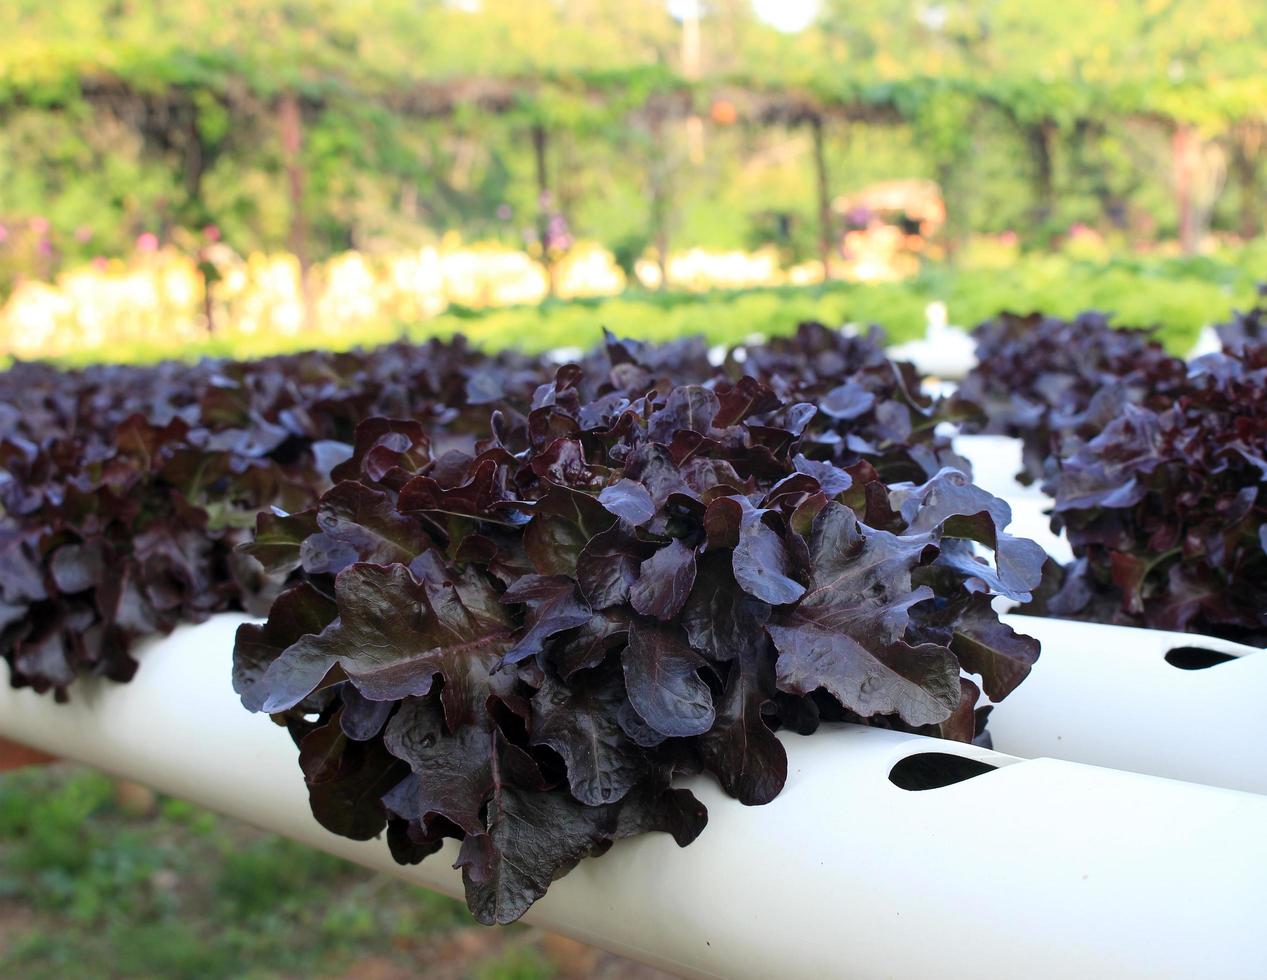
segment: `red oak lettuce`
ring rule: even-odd
[[[516,920],[560,874],[624,836],[663,830],[684,846],[703,830],[708,814],[674,777],[706,771],[743,804],[765,804],[781,791],[788,769],[778,730],[810,734],[823,722],[855,721],[963,740],[982,738],[979,694],[1001,699],[1026,677],[1039,646],[998,622],[991,596],[1027,600],[1038,583],[1042,551],[1007,534],[1008,507],[972,485],[938,427],[949,407],[922,396],[915,370],[886,360],[878,336],[852,337],[808,323],[789,338],[729,352],[715,362],[698,339],[657,346],[612,338],[577,365],[475,352],[460,342],[273,359],[63,372],[24,364],[0,377],[0,641],[14,683],[64,694],[79,674],[131,677],[133,640],[224,609],[268,610],[268,621],[239,630],[231,679],[247,708],[274,714],[292,733],[314,813],[329,831],[362,840],[383,834],[396,861],[416,863],[456,838],[470,908],[486,923]]]
[[[753,376],[697,365],[700,384],[681,379],[691,358],[657,359],[653,350],[613,340],[584,365],[564,365],[536,390],[525,413],[497,408],[490,428],[468,449],[437,454],[406,422],[371,419],[356,432],[357,452],[313,509],[292,516],[262,516],[258,541],[246,549],[274,568],[292,570],[266,624],[241,627],[235,653],[234,683],[246,706],[284,720],[298,744],[315,817],[331,831],[363,839],[384,832],[394,857],[410,863],[458,840],[468,903],[481,922],[504,923],[515,919],[582,858],[603,853],[617,838],[659,829],[687,845],[704,828],[707,813],[673,777],[705,770],[746,804],[768,803],[782,789],[787,769],[780,728],[809,734],[823,721],[853,721],[971,741],[979,735],[975,676],[996,701],[1025,678],[1038,652],[1036,642],[1001,625],[990,606],[992,595],[1026,600],[1039,581],[1042,550],[1009,535],[1004,503],[975,487],[959,469],[939,466],[933,407],[912,393],[916,378],[871,355],[863,365],[833,360],[834,351],[796,349],[790,341],[787,361],[754,357]],[[831,395],[832,413],[800,398]],[[823,353],[821,373],[800,372]]]
[[[1111,326],[1106,315],[1087,311],[1068,321],[1035,313],[1024,317],[1006,313],[975,328],[977,363],[962,382],[953,400],[957,411],[968,419],[964,430],[1016,436],[1023,442],[1023,469],[1017,478],[1027,484],[1043,479],[1047,460],[1061,453],[1064,440],[1093,436],[1128,404],[1165,407],[1174,388],[1182,384],[1187,371],[1182,360],[1170,356],[1148,330]]]
[[[331,483],[331,472],[355,450],[358,464],[374,468],[402,439],[470,443],[464,431],[487,424],[488,408],[471,404],[474,389],[527,403],[540,370],[528,371],[532,362],[512,354],[489,357],[460,343],[390,346],[367,353],[312,353],[245,363],[209,361],[142,368],[111,366],[63,372],[42,364],[20,364],[0,375],[0,651],[11,667],[11,683],[64,695],[81,673],[127,681],[137,668],[130,652],[133,640],[229,608],[265,612],[289,569],[266,567],[235,547],[249,538],[258,512],[273,507],[302,512]],[[375,445],[351,446],[358,421],[383,412],[415,418],[409,433],[365,434]],[[291,519],[267,517],[263,542],[302,533]],[[334,500],[321,517],[339,523]],[[272,565],[264,546],[263,565]]]
[[[1019,436],[1024,442],[1025,481],[1045,476],[1042,489],[1054,497],[1053,529],[1066,533],[1077,559],[1067,568],[1049,567],[1039,596],[1026,612],[1137,626],[1200,632],[1261,644],[1267,642],[1267,501],[1262,492],[1267,473],[1267,367],[1264,357],[1267,308],[1261,304],[1216,328],[1225,351],[1187,363],[1167,355],[1145,331],[1112,329],[1101,315],[1084,314],[1072,321],[1005,316],[977,328],[979,364],[964,382],[955,400],[960,411],[984,410],[984,430]]]
[[[1066,532],[1077,559],[1067,569],[1051,569],[1042,593],[1030,612],[1208,634],[1267,646],[1267,388],[1267,345],[1239,346],[1240,356],[1214,354],[1195,360],[1183,387],[1173,392],[1170,404],[1160,409],[1129,405],[1096,436],[1079,443],[1060,459],[1046,489],[1055,495],[1053,526]]]

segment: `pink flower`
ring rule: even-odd
[[[1015,231],[1008,230],[998,234],[998,239],[1000,243],[1006,246],[1013,246],[1017,244],[1019,237]]]
[[[89,241],[92,237],[93,233],[91,228],[87,226],[79,226],[74,233],[75,240],[82,244]]]
[[[151,232],[143,232],[136,240],[136,248],[143,253],[152,253],[157,251],[159,246],[158,236]]]
[[[108,265],[108,260],[103,256],[97,256],[92,259],[91,265],[94,269],[101,272],[107,271]]]
[[[217,224],[210,224],[204,227],[203,232],[204,238],[210,242],[218,242],[221,238],[221,231]]]
[[[50,240],[46,238],[42,238],[38,243],[37,248],[38,253],[43,257],[47,257],[53,255],[53,246]]]
[[[0,244],[8,240],[9,234],[8,228],[4,225],[0,225]]]
[[[36,216],[29,219],[29,225],[32,231],[37,235],[45,235],[49,230],[50,224],[47,218],[40,216]]]

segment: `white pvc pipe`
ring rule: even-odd
[[[1017,631],[1039,638],[1043,650],[1028,679],[993,710],[988,723],[996,749],[1023,757],[1046,756],[1267,794],[1267,714],[1262,707],[1267,688],[1267,651],[1201,635],[1013,615],[1002,618]],[[1199,669],[1181,669],[1165,659],[1172,650],[1193,647],[1232,655],[1237,659]]]
[[[1197,635],[1018,616],[1008,618],[1016,630],[1038,637],[1044,650],[1029,679],[993,711],[989,726],[997,749],[1024,757],[1047,756],[1267,794],[1267,714],[1260,705],[1267,690],[1267,651]],[[1009,532],[1038,541],[1059,562],[1073,560],[1067,537],[1051,533],[1047,513],[1052,503],[1042,492],[1014,480],[1021,467],[1021,441],[1005,435],[956,435],[953,449],[973,462],[974,482],[1009,503],[1014,517]],[[1183,670],[1166,661],[1169,650],[1193,646],[1236,655],[1238,660],[1197,670]]]
[[[1016,630],[1038,637],[1044,650],[1029,679],[993,711],[989,725],[997,749],[1024,757],[1047,756],[1267,794],[1267,715],[1260,706],[1267,689],[1267,653],[1234,643],[1195,635],[1019,616],[1008,618]],[[1057,561],[1069,562],[1073,555],[1066,536],[1052,534],[1046,512],[1052,501],[1033,486],[1027,487],[1014,480],[1021,467],[1021,441],[1004,435],[955,435],[953,449],[973,462],[974,482],[1010,504],[1014,518],[1009,533],[1037,540]],[[1166,661],[1166,654],[1174,648],[1195,646],[1236,655],[1238,660],[1198,670],[1181,670]]]
[[[1050,499],[1038,500],[1030,498],[1004,498],[1012,511],[1012,520],[1006,531],[1015,536],[1033,539],[1057,562],[1063,565],[1072,561],[1074,557],[1069,541],[1063,533],[1057,534],[1051,530],[1048,512],[1051,506]]]
[[[761,978],[1066,978],[1072,976],[1257,978],[1267,975],[1267,932],[1260,927],[1267,893],[1267,798],[1045,759],[1025,762],[977,748],[848,725],[807,738],[786,736],[790,773],[785,791],[767,807],[743,808],[702,777],[687,783],[710,808],[710,824],[696,843],[683,850],[659,833],[626,841],[557,882],[527,920],[688,977]],[[239,617],[225,615],[144,646],[141,671],[131,685],[77,684],[69,706],[5,687],[0,692],[0,733],[137,780],[365,865],[449,894],[461,892],[452,846],[411,869],[394,865],[383,842],[354,842],[332,836],[311,819],[294,749],[285,731],[241,708],[228,683],[229,652]],[[898,788],[887,777],[898,759],[930,751],[982,759],[1001,768],[943,788],[916,792]]]
[[[1050,504],[1051,500],[1037,484],[1023,485],[1016,478],[1023,468],[1023,443],[1018,437],[990,434],[955,434],[952,439],[952,450],[971,461],[973,469],[973,483],[996,496],[1009,500],[1032,498]]]
[[[968,333],[945,322],[943,309],[941,316],[929,316],[924,337],[887,348],[887,355],[894,360],[912,362],[921,374],[931,375],[943,379],[962,379],[976,364],[975,342]]]
[[[1072,561],[1073,554],[1066,535],[1051,532],[1049,513],[1053,501],[1035,484],[1027,486],[1015,479],[1022,467],[1022,442],[1016,438],[998,435],[959,435],[953,436],[952,449],[972,463],[974,483],[1009,504],[1012,512],[1012,521],[1007,531],[1016,536],[1030,538],[1040,544],[1049,555],[1062,564]]]

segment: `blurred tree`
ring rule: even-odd
[[[682,80],[682,24],[665,0],[8,0],[0,10],[0,223],[36,222],[31,270],[128,248],[138,233],[215,223],[237,249],[289,247],[315,258],[341,248],[413,244],[449,230],[516,240],[533,229],[538,208],[532,133],[546,135],[557,207],[571,234],[625,244],[671,237],[676,243],[737,246],[763,235],[763,214],[786,213],[791,237],[822,225],[815,152],[839,192],[888,176],[933,176],[950,201],[952,243],[971,230],[1019,229],[1032,244],[1044,244],[1076,220],[1122,228],[1161,215],[1158,231],[1195,243],[1209,224],[1246,235],[1262,233],[1262,142],[1267,120],[1267,10],[1262,0],[1093,0],[822,0],[819,22],[799,33],[781,33],[755,16],[749,0],[699,0],[698,83]],[[707,117],[711,91],[751,92],[752,106],[728,96],[737,121],[712,124],[683,155],[670,120]],[[769,109],[781,99],[823,113],[822,141]],[[822,252],[811,232],[804,247]]]

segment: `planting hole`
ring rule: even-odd
[[[958,783],[994,770],[996,766],[971,758],[942,752],[926,752],[907,756],[896,763],[889,774],[889,781],[904,790],[919,791],[939,788]]]
[[[1166,653],[1165,660],[1173,666],[1183,670],[1197,670],[1209,668],[1238,658],[1234,655],[1194,646],[1175,647]]]

